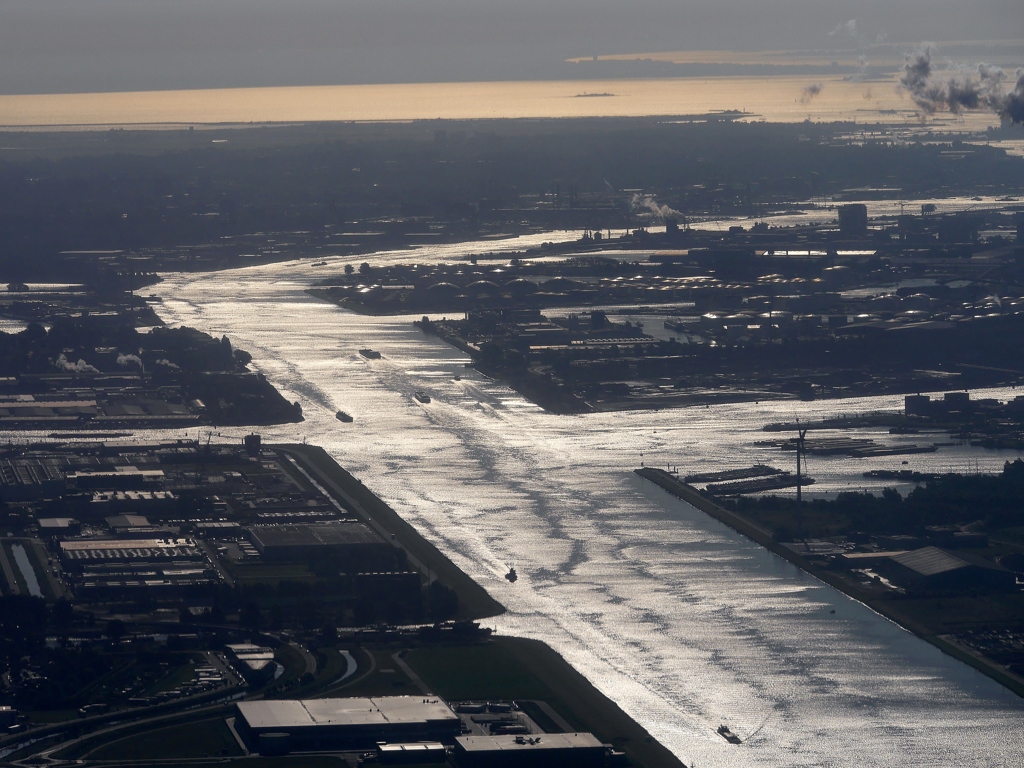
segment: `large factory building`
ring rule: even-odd
[[[237,703],[236,730],[254,748],[265,754],[281,754],[293,751],[371,748],[378,742],[396,742],[438,740],[450,741],[460,733],[461,721],[445,702],[435,697],[396,696],[368,698],[334,698],[299,700],[262,700]]]

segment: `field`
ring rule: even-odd
[[[199,758],[209,756],[239,756],[242,752],[222,717],[197,722],[177,725],[133,735],[101,746],[90,754],[90,760],[119,760],[178,759]]]
[[[572,727],[592,732],[600,739],[626,752],[632,761],[650,768],[679,768],[681,763],[642,728],[545,644],[531,640],[501,637],[479,645],[456,645],[418,648],[407,652],[405,660],[437,694],[449,700],[472,699],[534,699],[547,701]]]

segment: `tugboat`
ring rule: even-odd
[[[346,423],[350,423],[354,421],[354,419],[352,416],[341,410],[336,412],[336,418],[340,421]]]
[[[508,572],[505,576],[506,580],[512,583],[516,582],[518,578],[516,571],[514,567],[510,566]]]
[[[723,724],[717,730],[718,734],[722,736],[727,741],[732,744],[742,744],[741,740],[737,735],[733,733],[729,727]]]
[[[365,349],[360,349],[359,354],[368,359],[381,359],[381,353],[371,349],[367,348]]]
[[[414,392],[414,397],[417,401],[421,403],[426,404],[431,402],[430,396],[425,393],[421,391]]]

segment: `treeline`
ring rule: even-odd
[[[729,503],[738,512],[760,519],[786,520],[787,524],[775,526],[776,539],[787,540],[795,534],[812,536],[825,530],[846,534],[858,533],[920,535],[929,526],[963,525],[980,522],[988,532],[1024,525],[1024,461],[1018,459],[1004,465],[1003,473],[995,476],[949,474],[917,487],[905,497],[893,489],[887,489],[879,496],[864,492],[842,492],[833,500],[816,499],[799,503],[793,498],[774,496],[756,498],[741,497]],[[807,530],[800,532],[801,521]]]
[[[141,333],[132,325],[111,323],[109,317],[87,317],[80,318],[62,318],[55,321],[49,330],[39,323],[30,323],[23,331],[11,334],[0,332],[0,375],[9,376],[31,373],[73,372],[87,374],[121,372],[163,371],[166,377],[174,371],[185,373],[214,372],[245,372],[252,356],[243,350],[235,350],[226,336],[218,339],[189,327],[174,328],[157,327],[146,333]]]
[[[839,192],[850,187],[900,186],[906,196],[1019,186],[1024,160],[992,147],[972,146],[953,156],[943,153],[949,146],[847,141],[850,125],[731,123],[671,123],[653,119],[422,123],[374,128],[338,125],[195,134],[186,141],[152,132],[109,141],[109,154],[64,156],[0,162],[0,274],[44,266],[34,259],[57,260],[61,251],[91,249],[141,249],[198,244],[256,232],[306,232],[322,239],[356,221],[427,216],[461,230],[483,221],[519,221],[540,195],[549,195],[547,208],[616,209],[620,220],[629,220],[631,196],[622,190],[644,189],[681,212],[757,212],[761,206]],[[228,140],[211,145],[211,137]]]

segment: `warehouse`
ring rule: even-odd
[[[553,733],[527,736],[519,735],[469,735],[456,737],[454,757],[459,768],[510,768],[522,766],[533,768],[586,768],[606,766],[612,750],[590,733]]]
[[[155,599],[170,599],[200,594],[220,580],[219,574],[193,539],[176,537],[153,539],[71,539],[60,542],[60,551],[65,573],[77,597],[84,600],[135,598],[143,594]]]
[[[435,697],[396,696],[392,697],[243,701],[236,704],[237,711],[236,728],[252,747],[261,751],[279,753],[299,750],[370,748],[381,742],[450,740],[460,732],[461,721],[445,702]]]
[[[357,522],[338,522],[317,524],[256,525],[247,529],[248,538],[266,561],[304,561],[324,553],[344,557],[359,555],[361,561],[367,560],[372,561],[376,554],[386,559],[393,556],[392,548],[364,524]]]
[[[1017,581],[1013,573],[996,565],[983,562],[971,562],[972,558],[957,556],[938,548],[930,546],[911,551],[900,553],[879,564],[878,569],[909,591],[920,592],[955,592],[968,590],[995,591],[1013,590]]]
[[[183,538],[126,539],[73,539],[61,542],[60,547],[62,558],[66,569],[77,571],[98,563],[129,562],[165,563],[170,562],[181,564],[187,563],[206,564],[206,556],[193,539]]]

